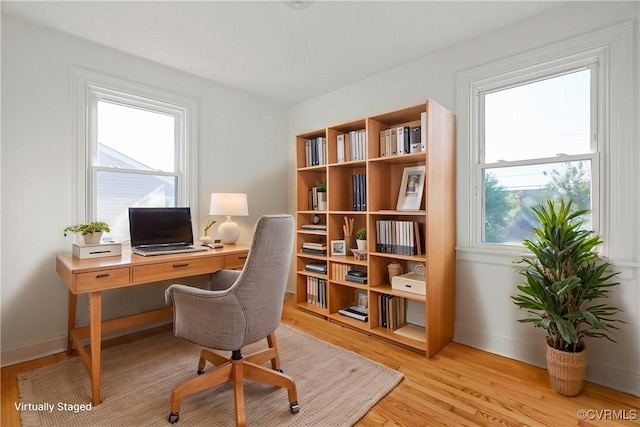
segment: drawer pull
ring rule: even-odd
[[[173,264],[173,267],[175,268],[186,267],[190,265],[187,263],[184,263],[180,264]]]
[[[105,274],[100,274],[96,275],[96,279],[105,278],[109,277],[111,275],[107,273],[103,273]]]

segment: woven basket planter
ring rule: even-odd
[[[547,351],[546,356],[551,388],[560,395],[567,396],[574,396],[578,395],[582,392],[584,380],[586,374],[587,360],[587,352],[586,345],[582,343],[583,351],[576,353],[561,351],[553,348],[547,344]]]

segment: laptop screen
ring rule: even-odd
[[[131,244],[132,247],[151,245],[176,244],[193,245],[193,236],[190,207],[153,207],[151,208],[129,208],[129,220]]]

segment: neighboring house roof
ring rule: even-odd
[[[127,240],[129,235],[128,214],[128,207],[161,206],[175,206],[175,195],[176,179],[172,177],[153,175],[133,174],[125,172],[99,171],[96,184],[101,197],[97,212],[98,220],[106,222],[110,225],[112,238],[119,241]],[[155,170],[134,159],[105,145],[98,143],[98,152],[100,164],[117,168],[154,171]]]

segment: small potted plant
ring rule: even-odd
[[[530,323],[545,330],[547,334],[547,365],[552,389],[561,395],[573,396],[581,393],[586,367],[586,346],[583,340],[586,337],[611,339],[608,334],[620,323],[626,323],[614,317],[622,310],[604,303],[611,288],[619,284],[613,279],[616,274],[611,271],[610,264],[600,258],[595,249],[601,242],[600,237],[591,231],[582,229],[581,216],[589,212],[588,210],[572,210],[572,203],[558,203],[548,200],[546,204],[532,208],[539,222],[539,228],[534,228],[536,238],[524,241],[524,245],[531,253],[532,257],[524,257],[518,262],[526,265],[520,273],[526,280],[517,286],[519,294],[512,297],[513,302],[533,315],[518,321],[524,323]]]
[[[204,229],[203,236],[199,239],[204,245],[209,244],[213,242],[213,238],[212,238],[208,235],[209,229],[217,222],[214,220],[210,220],[208,219],[205,224]]]
[[[81,234],[85,244],[95,244],[100,243],[104,231],[105,232],[110,232],[109,225],[103,222],[89,222],[91,223],[81,224],[66,227],[63,231],[65,237],[68,233]]]
[[[357,230],[355,234],[356,238],[356,243],[358,251],[359,250],[366,250],[367,248],[367,232],[366,228],[361,228]]]

